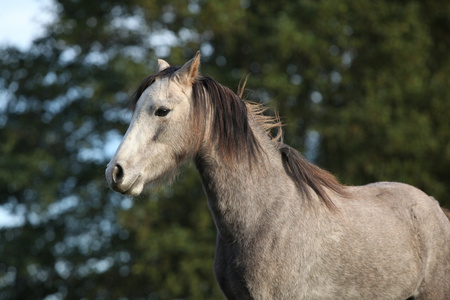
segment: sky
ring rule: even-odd
[[[54,4],[52,0],[14,0],[8,1],[1,1],[0,8],[0,46],[8,45],[20,47],[23,50],[29,48],[33,39],[42,35],[44,28],[44,24],[49,23],[54,17]]]
[[[30,47],[33,39],[42,35],[44,28],[44,24],[48,23],[55,17],[52,12],[53,0],[11,0],[9,1],[3,0],[0,5],[0,47],[5,45],[16,46],[23,50]],[[20,225],[24,220],[19,206],[19,211],[16,215],[9,213],[7,208],[0,206],[0,228]]]

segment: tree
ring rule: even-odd
[[[304,151],[305,155],[336,174],[346,184],[362,184],[381,180],[400,181],[413,184],[448,205],[450,157],[448,122],[450,107],[446,90],[450,80],[450,41],[448,37],[450,4],[436,1],[421,2],[415,1],[298,1],[254,2],[246,1],[103,1],[57,1],[58,18],[27,52],[12,48],[0,48],[0,103],[0,154],[0,200],[3,207],[24,218],[20,225],[0,230],[0,298],[5,299],[102,299],[174,299],[219,299],[221,295],[212,273],[215,231],[197,175],[192,165],[186,166],[174,186],[151,191],[138,199],[131,199],[112,193],[107,189],[103,173],[115,142],[125,131],[130,114],[127,110],[127,98],[141,79],[154,71],[157,57],[165,58],[172,64],[182,64],[200,48],[202,52],[202,72],[235,89],[241,77],[249,73],[249,100],[260,101],[280,111],[286,126],[286,142]]]
[[[134,16],[135,5],[128,2],[96,2],[95,8],[89,1],[73,2],[63,1],[58,4],[58,20],[49,26],[46,36],[36,41],[31,49],[25,52],[10,48],[3,48],[0,60],[5,103],[2,115],[0,193],[4,207],[23,217],[23,224],[14,228],[3,229],[0,233],[0,299],[43,299],[51,296],[64,299],[97,298],[154,298],[193,297],[197,299],[217,298],[220,292],[214,283],[211,266],[215,240],[212,221],[205,206],[199,215],[188,215],[186,211],[196,212],[199,202],[200,187],[193,193],[182,197],[173,190],[152,195],[149,202],[140,201],[136,209],[132,207],[134,201],[114,194],[107,189],[104,174],[108,141],[124,132],[128,121],[127,98],[142,77],[153,71],[156,59],[152,52],[146,52],[145,34],[123,25]],[[196,179],[189,177],[183,185],[192,185]],[[182,249],[191,251],[191,256],[181,256]],[[140,230],[144,224],[154,226]],[[126,220],[141,220],[141,224]],[[155,210],[143,215],[149,209]]]

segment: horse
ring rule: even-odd
[[[331,174],[308,161],[296,150],[283,143],[282,134],[270,134],[277,129],[281,132],[279,118],[264,115],[264,107],[245,100],[210,77],[199,74],[200,52],[181,67],[173,67],[163,60],[158,60],[157,72],[143,79],[131,98],[132,116],[128,130],[106,170],[107,181],[112,190],[125,195],[138,196],[145,187],[171,181],[180,165],[189,160],[193,162],[200,175],[207,202],[217,230],[214,270],[215,277],[224,295],[228,299],[450,299],[450,213],[442,208],[436,200],[413,186],[392,182],[379,182],[361,186],[344,186]]]

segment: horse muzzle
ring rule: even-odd
[[[139,181],[140,175],[133,175],[128,174],[126,175],[124,169],[120,164],[116,163],[117,164],[109,164],[107,168],[105,173],[107,181],[111,189],[119,193],[127,195],[137,195],[141,193],[142,189],[140,186]]]

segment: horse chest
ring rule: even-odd
[[[226,244],[219,241],[217,245],[214,266],[214,272],[218,283],[227,299],[302,299],[299,284],[299,272],[300,266],[292,261],[290,255],[272,255],[268,255],[263,246],[253,245],[253,251],[242,250],[234,244]]]

